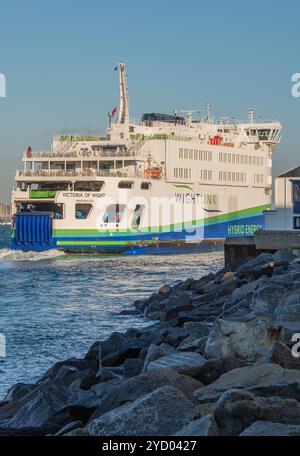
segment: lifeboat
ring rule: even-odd
[[[159,168],[149,168],[144,171],[145,176],[153,178],[159,178],[161,176],[161,172]]]

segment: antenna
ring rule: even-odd
[[[127,77],[125,65],[122,61],[118,64],[119,74],[119,83],[120,101],[120,105],[118,117],[118,124],[128,124],[129,122],[129,101],[128,96]]]
[[[207,114],[206,118],[209,123],[212,119],[212,107],[210,103],[207,103],[205,106]]]

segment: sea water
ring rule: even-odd
[[[140,316],[119,314],[122,310],[131,306],[135,300],[148,296],[165,283],[171,284],[176,280],[191,277],[198,278],[223,267],[223,252],[160,256],[83,255],[68,255],[55,250],[42,253],[28,252],[12,252],[9,248],[9,227],[0,226],[0,334],[6,337],[6,357],[0,357],[0,399],[4,396],[9,387],[18,382],[34,382],[55,362],[74,356],[83,356],[91,344],[96,340],[103,340],[113,331],[126,331],[130,326],[139,327],[148,323]]]

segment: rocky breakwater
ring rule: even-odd
[[[35,384],[17,384],[10,389],[0,405],[0,435],[71,435],[90,436],[137,435],[160,436],[300,435],[300,361],[293,335],[300,332],[300,261],[291,252],[278,252],[274,255],[263,254],[242,264],[234,271],[220,271],[197,280],[191,278],[174,286],[165,285],[147,299],[134,302],[135,310],[155,322],[141,329],[130,329],[125,333],[113,333],[107,340],[95,342],[82,359],[73,358],[57,363]]]

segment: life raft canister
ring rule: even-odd
[[[145,175],[147,175],[153,177],[160,177],[161,173],[161,171],[159,169],[155,168],[149,168],[144,171]]]

